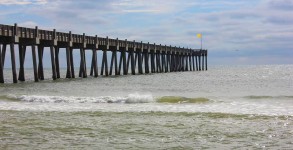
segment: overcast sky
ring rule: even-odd
[[[0,24],[7,24],[12,25],[17,22],[19,26],[32,27],[39,26],[39,28],[66,32],[71,31],[75,33],[85,33],[89,35],[108,36],[112,38],[126,39],[131,40],[193,48],[200,48],[200,40],[196,36],[197,33],[203,33],[203,48],[209,49],[209,64],[293,64],[293,0],[0,0]]]

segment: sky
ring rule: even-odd
[[[293,0],[0,0],[0,24],[5,24],[12,25],[16,22],[19,26],[32,27],[38,26],[41,29],[55,30],[64,32],[83,33],[87,35],[97,35],[100,37],[106,37],[133,40],[168,45],[192,48],[196,49],[200,49],[200,39],[195,35],[200,32],[203,36],[203,48],[208,50],[208,62],[212,65],[247,65],[254,64],[258,65],[275,64],[293,64]]]

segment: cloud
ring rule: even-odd
[[[200,48],[200,40],[196,36],[197,33],[203,33],[203,46],[211,51],[209,53],[213,57],[227,58],[228,57],[236,57],[230,59],[244,58],[256,55],[258,57],[266,55],[281,58],[281,56],[288,57],[293,47],[292,43],[293,35],[292,0],[247,0],[243,1],[227,0],[205,1],[207,0],[151,0],[147,1],[143,0],[85,0],[81,1],[53,0],[48,1],[42,0],[12,0],[8,1],[0,0],[0,21],[7,24],[16,22],[22,26],[33,27],[37,25],[42,29],[47,29],[51,30],[55,28],[59,31],[66,32],[71,31],[75,33],[85,33],[88,35],[108,36],[114,38],[133,40],[154,43],[195,48]],[[239,53],[235,53],[235,49],[242,50]]]
[[[39,4],[37,5],[42,4],[46,4],[47,2],[47,0],[0,0],[0,5],[22,5],[35,4]]]
[[[185,1],[185,3],[181,3],[180,1],[172,0],[164,1],[166,0],[147,0],[149,1],[141,0],[119,0],[121,1],[116,1],[110,4],[118,11],[120,11],[126,13],[162,13],[177,12],[181,10],[187,6],[189,6],[185,4],[190,4],[191,1]],[[179,4],[181,4],[181,7],[178,7]]]
[[[38,25],[36,22],[30,21],[24,21],[26,22],[21,22],[17,25],[25,27],[33,28]]]
[[[293,16],[288,14],[289,15],[285,14],[283,15],[274,15],[267,17],[266,22],[274,24],[283,25],[293,25]]]
[[[274,9],[280,10],[283,11],[293,11],[293,1],[291,0],[271,0],[267,3],[269,8]]]

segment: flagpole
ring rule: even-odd
[[[197,36],[197,37],[201,39],[201,51],[202,49],[202,33],[198,33]]]
[[[201,51],[202,49],[202,41],[203,35],[201,33]]]

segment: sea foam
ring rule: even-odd
[[[108,96],[90,97],[82,97],[68,96],[70,97],[62,96],[52,96],[34,95],[20,95],[22,96],[10,95],[6,96],[6,99],[13,101],[31,102],[34,103],[148,103],[155,102],[155,98],[151,95],[143,95],[136,93],[132,94],[127,95],[129,96],[115,96],[117,97],[112,96]]]

